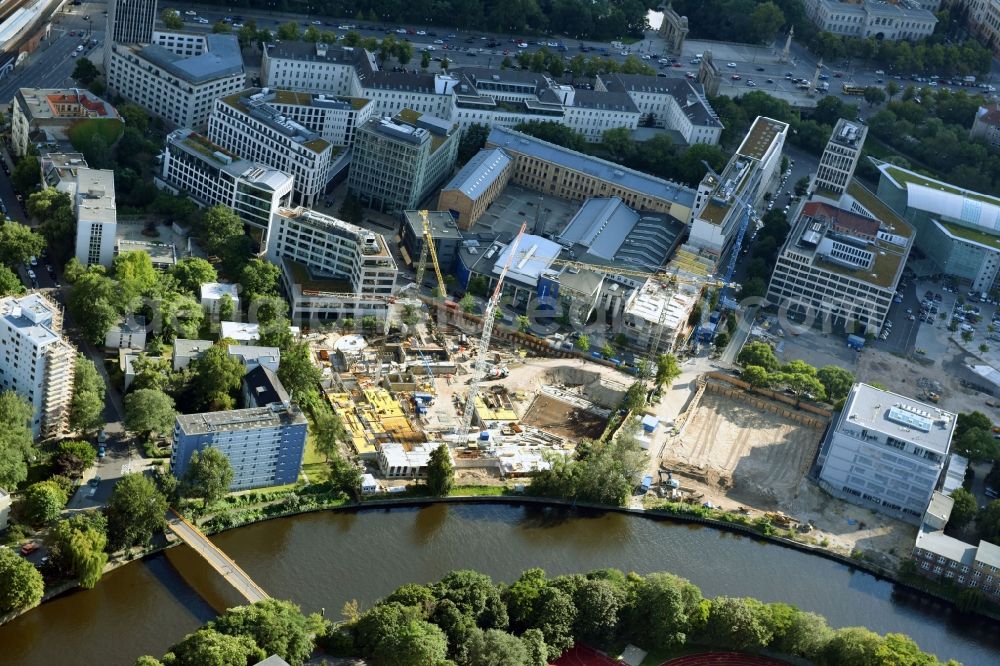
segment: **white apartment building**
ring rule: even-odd
[[[896,40],[916,40],[933,34],[937,21],[934,11],[941,0],[899,0],[893,3],[882,0],[860,0],[853,2],[834,0],[804,0],[806,14],[820,29],[837,35],[861,38],[873,37],[877,39]]]
[[[594,90],[628,94],[640,114],[640,121],[650,119],[654,127],[673,130],[679,133],[689,145],[700,144],[717,145],[724,127],[707,99],[704,88],[699,82],[684,78],[666,78],[653,76],[620,74],[616,73],[597,77]]]
[[[868,129],[864,124],[839,119],[827,144],[822,155],[813,185],[813,190],[822,191],[834,196],[842,195],[848,188],[859,160]]]
[[[235,284],[216,282],[202,283],[200,291],[200,303],[207,312],[214,315],[219,313],[224,298],[228,296],[231,300],[235,315],[240,312],[239,286]]]
[[[230,208],[249,224],[267,230],[272,215],[280,207],[289,205],[294,184],[294,178],[287,173],[240,158],[189,129],[177,129],[168,136],[162,158],[160,173],[154,181],[157,187],[176,193],[185,193],[201,206],[223,205]]]
[[[397,272],[397,266],[383,236],[321,213],[303,208],[291,209],[281,208],[273,217],[268,236],[267,259],[282,268],[282,281],[291,306],[291,317],[296,320],[313,319],[321,320],[352,317],[357,321],[369,314],[383,320],[388,315],[390,298],[394,291]]]
[[[13,391],[29,402],[32,408],[32,420],[31,427],[33,435],[47,437],[58,435],[67,428],[73,386],[76,352],[61,334],[61,313],[57,306],[39,294],[34,293],[21,297],[7,297],[0,300],[0,349],[4,350],[0,358],[0,389]]]
[[[790,127],[785,123],[759,115],[752,125],[740,146],[719,177],[707,172],[696,193],[689,243],[693,247],[713,255],[721,262],[732,248],[749,213],[747,207],[757,207],[763,199],[765,192],[774,191],[774,185],[780,173],[781,154]]]
[[[349,146],[353,144],[357,128],[364,124],[372,115],[376,106],[365,98],[336,96],[324,93],[312,93],[270,88],[244,90],[244,95],[261,95],[260,99],[275,109],[287,119],[297,123],[316,133],[334,146]]]
[[[846,400],[844,408],[830,435],[822,445],[817,462],[820,467],[819,479],[826,490],[848,501],[914,524],[919,524],[943,473],[957,415],[927,404],[862,383],[854,385]]]
[[[79,169],[88,167],[82,153],[44,153],[40,159],[40,166],[42,177],[43,187],[51,187],[70,196],[71,200],[75,200],[78,174]]]
[[[767,300],[781,309],[804,315],[809,322],[831,320],[849,329],[856,323],[867,333],[876,335],[884,324],[915,237],[913,227],[901,219],[856,181],[852,181],[843,197],[836,203],[816,197],[804,205],[778,256],[767,292]]]
[[[332,159],[335,153],[333,146],[317,133],[283,115],[281,111],[270,104],[265,93],[255,88],[242,92],[219,98],[209,119],[208,137],[212,142],[245,159],[268,166],[290,175],[294,178],[292,200],[298,204],[312,207],[332,177]]]
[[[75,251],[76,259],[85,267],[96,263],[111,269],[115,253],[117,225],[117,218],[113,171],[81,168],[77,172],[77,180],[75,200],[76,217],[77,221]]]
[[[195,35],[182,33],[156,32],[150,45],[109,43],[106,64],[106,76],[109,90],[129,99],[177,127],[204,128],[216,99],[243,90],[246,80],[239,44],[234,35],[216,34]]]
[[[297,41],[284,41],[264,45],[260,77],[263,85],[273,88],[322,93],[338,96],[356,97],[362,95],[361,80],[370,78],[371,74],[378,70],[374,55],[362,48],[332,46],[322,43],[315,44]]]
[[[391,119],[387,117],[373,118],[359,129],[353,149],[348,181],[349,191],[368,207],[383,211],[401,212],[414,209],[448,178],[455,164],[460,134],[451,122],[405,108]]]

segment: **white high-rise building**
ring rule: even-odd
[[[147,44],[152,41],[153,29],[157,14],[157,0],[111,0],[107,6],[107,30],[105,39],[107,43],[138,43]]]
[[[332,319],[349,315],[359,322],[362,316],[372,315],[382,319],[388,314],[389,300],[394,292],[397,266],[383,236],[327,215],[303,208],[283,209],[274,214],[268,234],[267,259],[282,268],[282,279],[290,301],[292,319],[300,320],[304,318]]]
[[[286,117],[268,101],[268,96],[255,88],[217,99],[208,124],[208,137],[212,142],[238,156],[276,169],[294,177],[293,201],[299,205],[313,206],[332,177],[334,149],[330,142],[301,124]]]
[[[98,264],[110,268],[113,262],[116,239],[117,223],[114,181],[114,172],[110,170],[100,170],[80,167],[77,171],[75,203],[77,222],[75,253],[77,260],[84,266]]]
[[[839,119],[821,157],[814,185],[814,190],[823,190],[834,196],[839,196],[846,191],[856,169],[867,133],[868,126],[843,119]]]
[[[61,334],[61,314],[58,307],[39,294],[34,293],[21,297],[7,297],[0,300],[0,370],[0,389],[13,391],[29,402],[32,408],[32,431],[34,435],[48,437],[60,434],[66,429],[72,395],[76,352]]]

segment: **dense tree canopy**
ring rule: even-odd
[[[104,420],[103,416],[107,386],[93,362],[87,357],[81,354],[77,358],[74,375],[74,387],[70,410],[70,424],[73,429],[87,433],[98,429],[104,425]]]
[[[122,477],[116,484],[105,510],[108,522],[108,537],[109,549],[113,551],[137,545],[147,545],[154,535],[163,531],[167,506],[166,498],[156,487],[152,480],[143,474],[133,473]]]
[[[54,566],[66,575],[78,578],[82,587],[92,589],[100,579],[108,559],[105,549],[107,544],[107,521],[101,513],[94,511],[73,514],[68,520],[60,520],[51,534],[50,556]]]
[[[173,399],[161,391],[154,389],[139,389],[128,394],[125,398],[124,403],[125,415],[124,424],[127,429],[133,432],[141,433],[148,438],[153,432],[163,435],[172,432],[176,413]]]
[[[180,485],[180,491],[183,496],[203,499],[206,506],[213,504],[222,498],[228,491],[233,479],[233,469],[227,456],[215,447],[208,447],[200,452],[196,451],[192,453]]]
[[[28,464],[37,454],[29,425],[32,418],[32,409],[30,404],[11,390],[0,391],[0,488],[14,489],[28,477]]]
[[[41,575],[31,563],[17,554],[14,550],[7,548],[0,548],[0,614],[23,609],[36,605],[40,601],[44,591],[44,583]]]

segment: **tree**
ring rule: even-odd
[[[232,34],[232,26],[220,20],[213,24],[212,31],[213,34]]]
[[[440,444],[430,455],[427,467],[427,488],[433,496],[447,496],[451,489],[454,481],[454,471],[449,450],[447,444]]]
[[[203,214],[200,225],[200,238],[203,249],[211,255],[222,255],[229,246],[238,238],[244,235],[243,222],[232,209],[220,205],[209,208]]]
[[[299,607],[287,601],[268,599],[253,604],[229,609],[210,624],[210,628],[223,634],[236,637],[248,637],[268,655],[276,654],[293,666],[302,666],[310,656],[313,650],[312,634],[315,630],[308,618],[303,615]]]
[[[613,639],[617,633],[621,613],[625,606],[625,594],[607,579],[589,579],[583,581],[577,586],[573,596],[575,606],[577,610],[574,635],[585,641],[603,644]]]
[[[976,515],[978,508],[975,496],[964,488],[960,487],[954,490],[950,495],[954,502],[951,514],[947,525],[956,529],[960,529],[967,525]]]
[[[470,666],[523,666],[527,663],[528,655],[527,647],[519,638],[511,634],[495,629],[483,630],[475,627],[467,638],[465,665]]]
[[[40,601],[44,592],[44,581],[38,570],[27,560],[21,557],[9,548],[0,548],[0,613],[5,614],[12,611],[19,611],[37,605]]]
[[[767,606],[758,600],[750,598],[718,597],[712,600],[706,631],[712,644],[731,649],[743,651],[754,651],[762,649],[768,645],[773,635],[770,626],[770,613]]]
[[[40,166],[38,158],[32,155],[26,155],[17,164],[11,174],[11,180],[16,191],[23,192],[31,192],[41,181]],[[86,62],[91,62],[86,59],[80,59],[77,63]]]
[[[635,142],[632,138],[630,132],[627,128],[621,127],[605,130],[602,134],[602,144],[612,157],[612,159],[618,162],[626,162],[633,158],[637,151]]]
[[[548,584],[544,570],[536,567],[523,571],[517,580],[504,591],[503,597],[508,609],[510,627],[516,631],[522,631],[534,625],[537,618],[537,603],[542,591]]]
[[[245,299],[249,302],[255,298],[277,294],[280,271],[276,265],[267,261],[256,258],[249,261],[243,269],[240,276],[240,281]]]
[[[530,330],[531,326],[530,318],[525,315],[519,315],[516,319],[517,329],[522,333],[526,333]]]
[[[278,376],[282,384],[294,399],[299,400],[308,392],[317,388],[321,377],[320,370],[313,361],[311,351],[307,343],[303,341],[292,344],[290,349],[282,353],[281,364],[278,371]]]
[[[173,9],[164,9],[161,13],[161,21],[167,29],[174,30],[178,30],[183,28],[183,20],[178,11]]]
[[[536,621],[533,627],[541,631],[545,642],[553,654],[560,654],[574,645],[573,627],[578,615],[571,596],[560,589],[550,585],[542,589],[536,602]]]
[[[235,314],[236,304],[233,298],[230,294],[226,293],[221,296],[219,303],[218,312],[220,322],[221,321],[232,321]]]
[[[720,350],[724,350],[728,345],[730,341],[730,337],[728,333],[724,332],[718,332],[712,342],[716,349]]]
[[[981,412],[977,411],[966,413],[959,413],[956,420],[956,424],[953,436],[956,440],[963,435],[970,429],[977,428],[987,431],[991,431],[992,423],[989,417]]]
[[[778,5],[771,1],[756,5],[749,18],[749,30],[752,37],[757,43],[769,43],[773,41],[778,31],[785,23],[785,16]]]
[[[846,397],[854,383],[855,379],[852,373],[837,366],[829,365],[818,370],[817,377],[824,386],[828,399],[834,402],[842,398]]]
[[[199,296],[201,285],[218,281],[217,272],[210,262],[200,257],[186,257],[179,260],[171,270],[171,274],[177,281],[178,287]]]
[[[465,313],[470,313],[474,311],[476,306],[476,301],[474,296],[470,293],[466,293],[459,301],[459,305]]]
[[[25,289],[17,274],[5,265],[0,265],[0,297],[15,295],[20,295],[24,293]]]
[[[426,664],[430,666],[444,666],[447,654],[447,639],[439,627],[420,619],[418,609],[405,607],[396,602],[380,604],[362,614],[354,628],[357,644],[365,655],[374,658],[377,663],[389,666],[407,666],[411,664]]]
[[[772,615],[776,615],[780,608],[788,608],[792,611],[789,615],[787,621],[779,623],[772,620],[775,632],[774,640],[772,646],[778,651],[814,660],[832,636],[833,632],[827,625],[825,618],[814,613],[801,611],[788,607],[783,604],[771,604]]]
[[[140,473],[131,473],[121,477],[116,484],[104,512],[108,521],[108,543],[111,552],[136,545],[148,545],[154,535],[163,531],[165,524],[165,516],[168,506],[165,495],[158,489],[150,478]]]
[[[756,341],[746,344],[737,356],[737,362],[745,367],[753,365],[761,367],[769,371],[778,370],[779,363],[771,346],[765,342]]]
[[[29,486],[24,495],[24,514],[29,524],[36,526],[43,526],[58,518],[68,499],[65,492],[56,484],[51,481],[42,481]]]
[[[127,312],[134,312],[138,307],[139,297],[151,295],[160,283],[161,277],[153,267],[151,257],[148,252],[135,250],[123,252],[114,257],[113,270],[121,300],[122,306]]]
[[[27,261],[30,257],[37,256],[45,248],[45,239],[39,234],[33,231],[29,227],[11,220],[7,220],[0,227],[0,262],[10,267],[14,267]]]
[[[205,506],[209,506],[222,499],[228,491],[233,480],[233,470],[228,457],[216,448],[212,447],[207,447],[200,452],[196,451],[191,454],[182,480],[179,487],[181,496],[192,498],[199,498],[203,500]]]
[[[473,123],[463,131],[459,141],[458,154],[458,164],[463,165],[479,152],[485,145],[490,129],[487,125],[478,123]]]
[[[797,196],[803,196],[807,192],[809,184],[809,178],[805,176],[796,181],[794,188],[794,191]]]
[[[249,636],[230,636],[211,629],[201,629],[186,636],[182,641],[172,647],[164,659],[164,663],[174,666],[244,666],[257,663],[268,656]]]
[[[174,400],[160,390],[152,389],[139,389],[128,394],[124,400],[124,409],[125,413],[124,424],[127,430],[141,434],[147,438],[154,432],[163,435],[172,431],[176,414]]]
[[[105,422],[103,415],[107,386],[95,365],[89,358],[79,353],[77,357],[74,375],[73,393],[70,406],[70,427],[85,434],[103,427]]]
[[[52,533],[52,544],[50,550],[50,556],[55,566],[65,574],[78,578],[82,587],[92,589],[100,579],[108,559],[105,549],[107,544],[107,523],[105,517],[97,511],[89,511],[75,514],[68,519],[59,521]]]
[[[869,666],[875,663],[880,663],[875,660],[875,655],[882,642],[878,635],[862,627],[848,627],[837,630],[822,651],[820,663],[841,666]]]
[[[312,431],[314,440],[314,446],[317,451],[323,454],[327,462],[334,456],[338,455],[340,451],[340,444],[348,439],[346,430],[338,414],[331,409],[313,409]]]
[[[96,345],[102,345],[108,331],[119,320],[119,312],[117,307],[119,300],[114,282],[104,274],[103,267],[91,267],[77,278],[67,298],[67,308],[87,340]]]
[[[579,336],[576,341],[576,346],[581,352],[585,353],[589,351],[590,347],[590,343],[589,336],[584,334]]]
[[[701,607],[702,597],[699,589],[685,579],[666,573],[654,573],[643,578],[635,587],[635,600],[633,604],[629,624],[631,636],[641,644],[660,649],[683,644],[691,630],[698,628],[703,612]]]
[[[32,433],[30,426],[33,410],[31,404],[11,390],[0,391],[0,488],[12,489],[28,478],[28,462],[33,459],[37,452],[34,446]]]
[[[296,41],[300,39],[300,32],[298,24],[292,21],[279,25],[277,31],[277,39],[284,41]]]
[[[71,77],[82,85],[87,86],[91,84],[99,75],[99,71],[89,58],[79,57],[76,62]]]
[[[193,371],[192,392],[201,407],[231,408],[234,403],[233,395],[239,388],[247,370],[238,357],[230,355],[228,351],[229,340],[222,340],[211,347],[199,358],[192,360],[189,366]],[[279,373],[288,358],[283,354]]]
[[[96,461],[96,453],[93,445],[87,442],[71,441],[64,441],[59,444],[56,455],[53,461],[53,470],[58,474],[70,478],[78,478],[82,473],[86,469]]]
[[[330,457],[328,461],[330,469],[330,482],[333,487],[357,499],[360,493],[363,477],[362,469],[356,464],[338,453]]]
[[[27,210],[30,216],[39,221],[38,229],[46,240],[53,262],[63,262],[73,251],[76,228],[76,216],[68,193],[60,192],[53,188],[48,187],[28,196]]]
[[[431,56],[428,51],[424,50],[421,54],[421,58],[420,65],[421,69],[425,70],[430,67],[431,60]],[[461,155],[461,143],[459,150]],[[459,162],[462,160],[459,158]]]
[[[646,389],[641,382],[634,382],[627,390],[623,400],[623,406],[626,410],[634,412],[642,409],[646,403]]]
[[[976,462],[996,460],[1000,454],[1000,448],[990,431],[976,427],[965,431],[961,437],[954,439],[954,451]]]
[[[670,385],[680,376],[681,372],[676,356],[672,354],[660,354],[657,359],[656,382],[657,386]]]
[[[876,86],[869,86],[864,89],[863,97],[870,107],[885,101],[886,97],[885,91],[881,88]]]
[[[890,100],[897,95],[900,91],[900,87],[898,83],[894,80],[889,80],[886,85],[886,91],[887,95]]]

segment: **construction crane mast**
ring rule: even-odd
[[[504,279],[516,255],[517,248],[526,230],[526,223],[522,223],[521,227],[511,244],[507,260],[499,276],[493,293],[488,302],[483,315],[483,330],[474,364],[473,374],[461,424],[457,433],[458,437],[458,443],[462,445],[466,444],[475,407],[475,400],[486,371],[486,360],[502,289]]]
[[[445,283],[436,253],[435,247],[429,221],[429,210],[420,210],[419,213],[422,221],[423,239],[423,244],[416,271],[416,283],[418,290],[422,287],[425,273],[428,253],[431,259],[436,276],[438,285],[438,298],[446,298],[447,292]]]
[[[720,303],[723,302],[729,282],[731,281],[735,271],[735,267],[744,239],[750,221],[753,220],[755,224],[760,225],[761,222],[753,206],[734,192],[733,196],[734,200],[746,209],[746,215],[740,224],[734,244],[730,254],[725,273],[723,273],[722,281],[728,284],[720,295]],[[721,175],[716,172],[707,161],[702,160],[703,164],[712,175],[721,183],[722,179]]]

